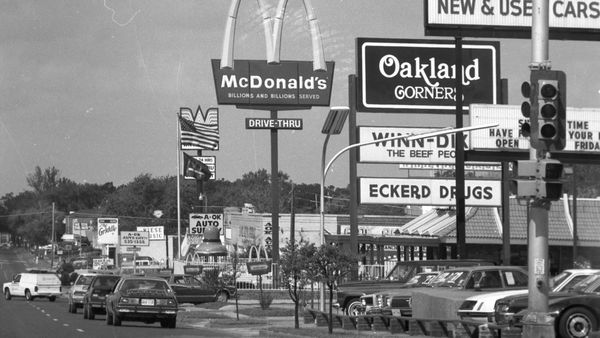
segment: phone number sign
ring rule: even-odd
[[[150,246],[150,233],[146,231],[122,231],[120,234],[120,246]]]

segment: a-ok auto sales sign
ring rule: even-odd
[[[438,112],[442,111],[453,112],[456,108],[456,81],[458,73],[462,73],[463,103],[463,112],[467,112],[470,103],[484,103],[493,104],[497,103],[497,91],[500,77],[499,42],[470,41],[462,43],[462,68],[457,70],[454,41],[393,39],[357,38],[359,91],[358,106],[359,111],[394,112],[401,110],[413,110]]]
[[[429,179],[395,178],[359,178],[359,203],[364,204],[387,204],[451,206],[456,204],[456,193],[455,180],[451,179]],[[501,205],[501,182],[490,180],[465,180],[465,206],[496,207]]]

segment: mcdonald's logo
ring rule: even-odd
[[[279,0],[274,20],[270,16],[263,0],[257,0],[262,19],[265,37],[266,61],[256,60],[233,60],[236,23],[241,0],[232,0],[228,16],[223,43],[222,56],[220,60],[212,60],[213,73],[217,95],[218,104],[274,106],[292,105],[297,106],[329,106],[330,99],[334,62],[324,62],[322,42],[319,27],[310,0],[303,0],[307,21],[309,25],[312,40],[313,58],[312,64],[308,61],[280,61],[280,55],[282,27],[288,0]]]

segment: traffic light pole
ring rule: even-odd
[[[548,316],[548,294],[549,290],[548,279],[549,258],[548,251],[548,214],[550,207],[550,201],[545,198],[536,197],[530,205],[528,231],[528,268],[529,272],[528,289],[529,293],[528,302],[528,313],[523,320],[523,337],[535,338],[540,337],[554,337],[555,335],[551,317]],[[548,49],[549,15],[549,4],[547,0],[533,0],[532,35],[532,61],[530,66],[531,70],[549,67]],[[530,152],[530,160],[538,161],[545,156],[544,151],[539,151],[531,145]],[[541,179],[539,171],[536,176],[537,180]]]

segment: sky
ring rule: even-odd
[[[234,106],[217,104],[210,59],[220,59],[225,25],[230,4],[227,0],[74,0],[50,1],[21,0],[0,2],[0,196],[29,190],[25,178],[37,167],[57,167],[63,177],[82,183],[123,185],[144,172],[156,177],[177,175],[177,113],[181,107],[219,107],[220,150],[203,152],[216,157],[217,177],[232,181],[249,172],[271,168],[270,135],[269,130],[245,130],[245,117],[269,117],[268,111],[238,109]],[[335,63],[331,106],[348,105],[348,75],[355,74],[356,37],[415,39],[450,39],[424,35],[423,1],[419,0],[312,0],[322,36],[325,59]],[[321,154],[325,136],[320,132],[329,107],[314,107],[309,110],[279,112],[279,118],[302,118],[303,130],[279,130],[279,170],[287,173],[295,183],[319,183]],[[548,46],[552,68],[567,72],[569,106],[600,108],[600,42],[552,40]],[[500,42],[501,77],[509,80],[509,104],[521,104],[520,84],[529,78],[532,42],[527,39],[473,39]],[[266,59],[261,21],[255,0],[242,0],[236,30],[235,59]],[[285,18],[281,54],[281,60],[312,60],[311,42],[301,0],[290,0]],[[454,125],[455,116],[412,113],[359,113],[357,125],[439,127]],[[325,183],[345,188],[348,183],[348,157],[345,153],[332,166]],[[386,176],[398,175],[398,165],[360,165],[358,175],[369,175],[376,171]],[[347,125],[341,134],[331,137],[328,146],[328,159],[348,144],[348,129]],[[273,15],[277,0],[265,0]]]

